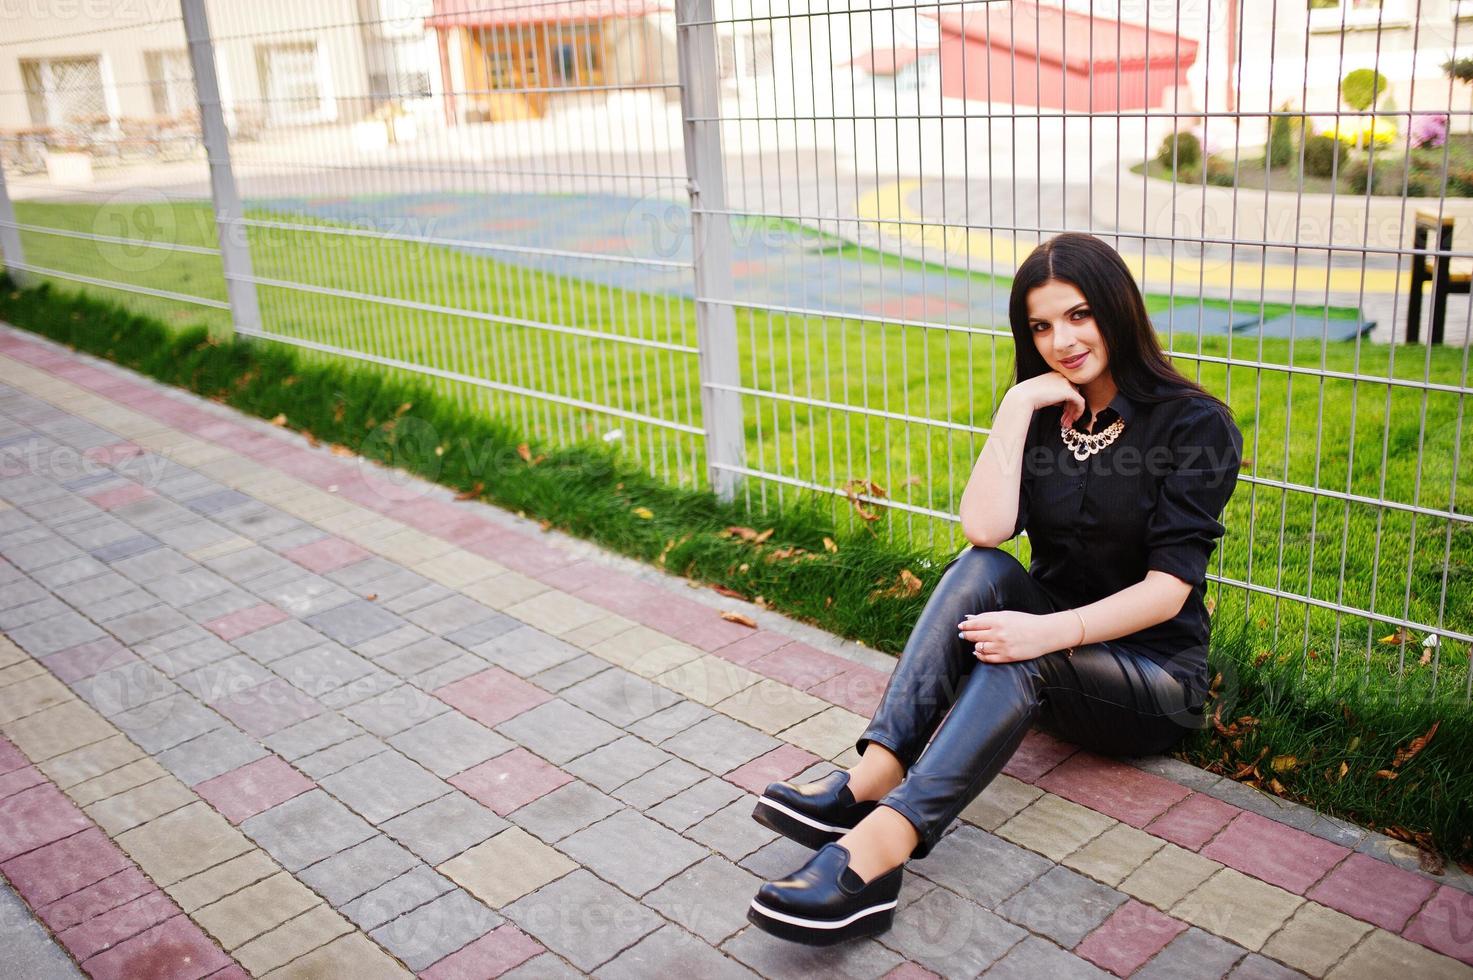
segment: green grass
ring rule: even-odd
[[[780,508],[717,501],[710,493],[673,486],[623,451],[592,440],[561,442],[533,437],[503,419],[467,410],[461,399],[403,373],[364,369],[337,359],[306,357],[283,345],[209,340],[203,326],[180,330],[105,301],[52,288],[18,290],[0,281],[0,318],[264,418],[286,413],[290,425],[581,536],[705,583],[721,584],[802,620],[887,652],[901,649],[935,582],[937,562],[950,556],[904,544],[902,536],[847,528],[819,499],[799,498]],[[1473,860],[1468,804],[1473,795],[1473,715],[1454,699],[1380,697],[1381,684],[1358,690],[1329,684],[1316,669],[1306,673],[1295,656],[1261,657],[1252,621],[1224,614],[1225,595],[1215,618],[1211,667],[1223,679],[1211,704],[1224,728],[1190,733],[1174,755],[1338,815],[1442,850],[1457,860]],[[915,596],[870,599],[875,586],[894,582],[903,568],[919,574],[924,588]],[[755,546],[719,533],[733,523],[774,530],[766,545]],[[1402,766],[1394,765],[1396,750],[1437,723],[1439,728],[1424,750]],[[543,460],[529,467],[516,450],[524,440]],[[774,558],[774,551],[799,547],[812,557]],[[837,541],[837,552],[824,550],[825,536]],[[1377,770],[1395,771],[1395,779],[1376,777]],[[894,524],[894,514],[882,514],[880,525]]]

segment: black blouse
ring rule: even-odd
[[[1096,420],[1092,432],[1101,434],[1117,417],[1124,420],[1124,429],[1114,442],[1083,461],[1077,460],[1060,435],[1062,404],[1035,411],[1026,438],[1015,537],[1026,525],[1032,554],[1029,571],[1062,609],[1091,603],[1140,581],[1152,568],[1169,573],[1193,586],[1181,610],[1171,619],[1115,640],[1139,649],[1200,695],[1205,690],[1210,623],[1205,603],[1205,577],[1210,557],[1226,527],[1218,520],[1236,485],[1243,444],[1242,432],[1213,402],[1196,395],[1151,404],[1118,393]],[[1084,433],[1089,420],[1087,412],[1072,427]]]

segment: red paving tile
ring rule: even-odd
[[[166,978],[170,980],[197,980],[230,965],[232,961],[206,934],[185,915],[179,914],[83,962],[81,967],[95,980],[138,980],[142,978]]]
[[[538,580],[549,586],[574,595],[580,590],[601,583],[615,572],[608,567],[591,561],[575,561],[570,564],[543,574]]]
[[[282,556],[316,573],[321,574],[338,569],[365,559],[371,556],[369,552],[353,543],[333,536],[328,537],[284,551]]]
[[[807,690],[815,685],[841,674],[852,665],[850,661],[820,650],[800,641],[795,641],[747,664],[749,669],[802,690]]]
[[[123,485],[107,489],[86,497],[93,505],[104,510],[112,510],[127,504],[143,499],[154,496],[153,492],[136,483],[128,483]]]
[[[908,961],[897,966],[884,975],[883,980],[940,980],[940,976],[916,963]]]
[[[503,816],[572,780],[572,776],[549,764],[523,748],[517,747],[450,778],[450,782],[498,814]]]
[[[37,909],[37,915],[55,932],[60,932],[95,916],[156,890],[156,886],[133,864],[121,870]]]
[[[1399,933],[1414,914],[1437,888],[1436,884],[1420,876],[1365,854],[1353,853],[1305,893],[1306,897],[1357,918]]]
[[[1131,897],[1115,910],[1108,919],[1092,932],[1073,949],[1076,954],[1121,977],[1128,977],[1186,928],[1187,924]]]
[[[1028,733],[1005,765],[1002,771],[1025,782],[1033,782],[1079,750],[1078,746],[1065,742],[1039,730],[1033,730]]]
[[[723,778],[755,794],[760,794],[772,782],[787,779],[820,761],[819,757],[794,745],[785,744],[762,755],[725,774]]]
[[[646,612],[657,608],[669,595],[668,590],[615,571],[603,580],[573,593],[576,597],[632,619],[642,621]]]
[[[92,822],[55,786],[48,782],[22,791],[0,802],[0,863],[92,827]]]
[[[760,629],[753,631],[749,631],[748,635],[732,643],[713,651],[716,656],[736,664],[745,665],[770,653],[793,641],[790,637],[776,632]]]
[[[316,784],[276,755],[270,755],[193,786],[194,791],[213,806],[232,823],[236,824],[313,788]]]
[[[283,679],[274,678],[244,690],[232,692],[220,700],[211,702],[211,706],[251,734],[261,737],[318,714],[324,710],[321,704]]]
[[[1468,964],[1473,964],[1473,895],[1443,884],[1411,922],[1403,934],[1407,938]]]
[[[263,603],[222,616],[201,624],[227,642],[247,634],[281,622],[289,618],[287,613],[268,603]]]
[[[32,907],[39,907],[70,895],[132,865],[131,861],[103,831],[89,821],[86,829],[5,861],[0,867],[15,889]]]
[[[1199,849],[1241,812],[1241,809],[1202,793],[1194,792],[1146,825],[1145,829],[1149,832],[1191,850]]]
[[[0,737],[0,773],[6,773],[30,765],[28,758],[7,739]]]
[[[435,696],[488,727],[492,727],[552,698],[551,694],[498,667],[493,667],[439,688],[433,692]]]
[[[520,535],[513,536],[498,529],[497,533],[470,538],[459,543],[462,548],[501,563],[510,569],[535,578],[543,574],[572,563],[573,558],[545,544],[529,539],[522,539]]]
[[[891,674],[860,665],[856,665],[838,675],[809,688],[807,693],[845,708],[867,718],[872,718],[878,708]]]
[[[543,951],[544,947],[511,924],[505,924],[495,929],[449,956],[437,962],[418,975],[424,980],[481,980],[500,976]]]
[[[1300,895],[1351,853],[1349,849],[1253,813],[1243,812],[1200,851],[1202,855]]]
[[[0,800],[6,799],[29,788],[46,782],[45,776],[38,770],[33,767],[25,766],[0,775]]]
[[[104,638],[75,646],[41,658],[41,662],[61,680],[68,684],[110,668],[138,659],[129,649],[112,637]]]
[[[1081,752],[1073,755],[1035,782],[1039,787],[1137,827],[1142,827],[1189,794],[1189,790],[1174,782],[1119,761]]]
[[[164,892],[156,889],[151,892],[61,932],[57,938],[80,962],[178,914],[182,911]]]
[[[751,628],[721,618],[720,609],[686,601],[667,593],[660,608],[642,611],[640,617],[644,624],[704,651],[711,652],[744,638],[755,631]]]

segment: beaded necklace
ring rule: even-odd
[[[1082,461],[1095,454],[1115,441],[1124,430],[1124,420],[1118,418],[1100,433],[1081,433],[1071,427],[1061,425],[1061,436],[1065,444],[1071,451],[1076,460]]]

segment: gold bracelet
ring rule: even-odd
[[[1067,656],[1071,657],[1075,646],[1083,645],[1086,633],[1086,626],[1081,614],[1075,609],[1069,610],[1074,613],[1081,623],[1081,633],[1080,638],[1075,645],[1068,648]]]

